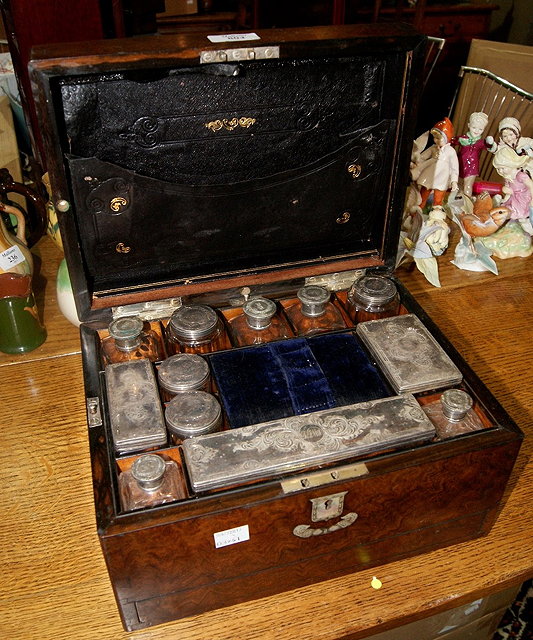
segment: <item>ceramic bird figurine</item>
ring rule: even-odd
[[[493,207],[492,197],[486,192],[482,192],[478,197],[473,204],[473,209],[471,213],[460,212],[459,218],[467,234],[472,237],[485,237],[490,235],[499,229],[510,218],[510,210],[504,206]]]

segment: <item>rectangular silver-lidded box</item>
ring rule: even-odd
[[[166,446],[167,440],[167,434],[163,412],[153,365],[148,359],[138,360],[108,365],[105,370],[109,415],[113,441],[116,452],[120,454],[131,453],[149,448]]]
[[[188,439],[182,445],[192,487],[196,492],[217,489],[256,479],[268,479],[281,474],[391,448],[429,440],[435,436],[435,428],[412,395],[407,394],[296,416]]]
[[[393,388],[398,393],[414,393],[451,386],[462,382],[462,373],[414,313],[381,319],[364,322],[357,325],[356,332],[370,351]]]

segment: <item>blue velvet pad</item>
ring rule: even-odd
[[[209,358],[212,371],[230,427],[235,428],[247,425],[383,397],[391,395],[386,385],[360,345],[358,340],[351,332],[279,341],[259,346],[211,354]]]
[[[391,390],[380,374],[375,365],[369,360],[368,356],[357,337],[350,333],[339,333],[335,334],[319,335],[308,339],[308,344],[333,392],[337,407],[381,398],[392,395]]]

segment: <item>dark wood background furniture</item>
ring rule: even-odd
[[[415,8],[408,8],[406,0],[296,0],[289,3],[279,0],[217,0],[203,5],[210,5],[210,10],[202,10],[193,15],[160,15],[164,8],[163,0],[153,0],[147,3],[136,0],[91,0],[75,3],[64,0],[41,0],[37,3],[27,0],[0,0],[0,7],[28,121],[34,138],[34,153],[42,168],[46,166],[27,73],[27,65],[32,47],[41,44],[83,41],[158,31],[162,33],[177,33],[185,31],[213,32],[276,27],[350,23],[392,20],[413,22],[423,34],[447,39],[445,47],[426,89],[419,118],[419,128],[422,132],[448,112],[457,82],[457,75],[461,64],[465,64],[471,38],[486,39],[489,35],[491,14],[499,5],[479,1],[460,3],[420,0]]]

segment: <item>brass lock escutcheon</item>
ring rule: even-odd
[[[349,165],[347,169],[350,174],[354,180],[360,176],[362,171],[362,167],[358,164],[353,163]]]
[[[348,222],[349,221],[351,216],[349,212],[345,211],[336,219],[336,223],[339,224],[344,224]]]
[[[131,251],[131,247],[125,245],[125,244],[121,242],[116,245],[116,252],[119,253],[126,254],[130,252]]]
[[[123,197],[114,197],[110,202],[109,206],[112,211],[116,213],[120,212],[125,208],[127,207],[128,203],[128,201]]]

